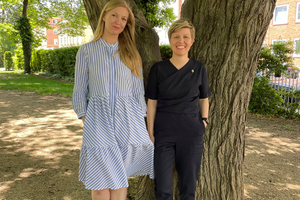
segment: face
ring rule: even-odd
[[[104,33],[106,34],[115,35],[119,35],[124,29],[127,23],[128,17],[128,12],[127,8],[123,7],[117,7],[104,14],[103,21],[105,22],[105,26]]]
[[[192,39],[191,32],[189,28],[183,28],[178,31],[173,33],[172,33],[171,37],[169,41],[173,52],[173,57],[174,55],[179,56],[187,56],[190,49],[194,41]]]

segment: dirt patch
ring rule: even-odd
[[[71,98],[58,96],[41,96],[31,92],[21,92],[0,90],[0,200],[7,200],[83,200],[90,199],[90,191],[84,189],[84,185],[78,181],[78,166],[82,132],[82,122],[76,119],[76,116],[72,109]],[[245,190],[245,199],[254,199],[293,200],[300,199],[300,122],[291,120],[258,118],[254,115],[248,115],[246,138],[246,151],[244,172]]]
[[[300,200],[300,120],[288,120],[276,118],[274,119],[263,118],[248,114],[247,123],[246,142],[246,146],[244,168],[245,199],[261,199],[284,200]]]

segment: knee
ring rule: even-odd
[[[92,196],[98,196],[96,197],[105,196],[109,196],[109,189],[106,189],[102,190],[92,190]]]

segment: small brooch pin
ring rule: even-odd
[[[191,72],[194,73],[194,69],[192,69]]]

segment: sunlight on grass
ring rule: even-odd
[[[38,77],[31,75],[18,74],[10,73],[2,73],[0,76],[0,89],[7,90],[29,91],[32,91],[38,94],[45,95],[50,95],[57,94],[71,97],[72,96],[73,88],[73,84],[60,82],[60,81],[51,80]]]
[[[14,71],[0,71],[0,74],[8,74],[17,73],[19,71],[16,70]]]

